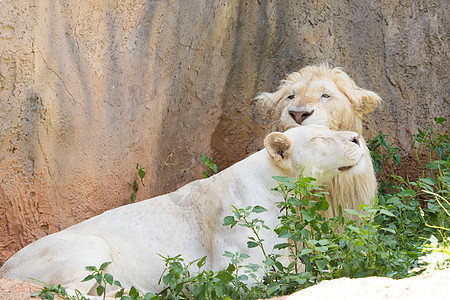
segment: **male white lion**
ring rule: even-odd
[[[365,116],[374,110],[381,99],[376,93],[359,88],[351,78],[339,68],[331,68],[325,64],[317,66],[309,66],[302,69],[298,72],[291,73],[281,84],[277,91],[270,93],[261,93],[256,99],[267,108],[270,115],[277,120],[279,130],[284,130],[294,126],[316,124],[321,124],[335,130],[350,130],[362,135],[362,123]],[[376,193],[376,178],[374,173],[370,154],[362,137],[360,142],[366,150],[364,158],[368,167],[364,173],[358,175],[342,174],[335,177],[327,189],[329,193],[328,199],[330,206],[328,216],[337,216],[339,205],[345,208],[358,209],[360,204],[370,204]]]
[[[297,176],[303,169],[304,175],[316,177],[319,183],[325,183],[339,173],[356,173],[365,171],[364,149],[359,142],[357,133],[333,131],[324,126],[314,125],[294,128],[283,133],[270,133],[264,142],[266,148],[237,163],[225,170],[207,179],[195,181],[172,193],[137,203],[113,209],[62,231],[45,237],[25,247],[9,259],[0,270],[0,276],[25,280],[35,278],[53,285],[59,283],[71,290],[76,289],[87,295],[95,286],[92,281],[80,282],[88,273],[84,270],[85,266],[93,265],[97,266],[107,261],[113,261],[106,269],[127,288],[133,285],[140,291],[158,291],[158,280],[164,269],[164,263],[157,254],[173,256],[180,254],[189,262],[207,255],[206,268],[217,271],[227,267],[229,260],[223,256],[225,250],[250,254],[249,262],[260,264],[265,257],[258,248],[247,249],[246,242],[250,233],[247,228],[237,226],[232,229],[222,226],[224,217],[232,214],[232,204],[238,208],[260,205],[268,209],[260,216],[271,229],[276,226],[280,212],[275,203],[283,198],[271,189],[277,185],[272,176]],[[273,231],[263,230],[260,234],[267,250],[271,250],[275,244],[280,242]]]

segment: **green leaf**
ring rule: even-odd
[[[235,269],[234,265],[230,264],[226,270],[219,271],[216,276],[216,278],[221,279],[219,280],[223,282],[221,283],[226,283],[231,282],[234,278],[232,274],[231,273],[235,271]]]
[[[184,283],[177,283],[176,286],[175,291],[176,289],[176,293],[180,293],[183,289],[184,285]]]
[[[115,295],[115,298],[121,298],[122,297],[124,292],[124,288],[120,289]]]
[[[133,285],[130,289],[129,296],[133,299],[137,299],[139,297],[139,293]]]
[[[181,274],[183,271],[183,267],[181,263],[177,261],[176,261],[172,263],[170,263],[170,268],[176,273]]]
[[[229,258],[233,258],[235,255],[232,253],[228,251],[224,251],[226,252],[222,255]]]
[[[237,279],[240,281],[244,281],[248,280],[248,276],[246,275],[242,275],[244,274],[240,275],[239,275]]]
[[[273,249],[283,249],[288,247],[292,245],[289,243],[281,243],[279,244],[274,245]]]
[[[364,244],[364,242],[360,240],[356,240],[354,241],[355,243],[355,247],[363,246]]]
[[[352,209],[347,209],[343,210],[350,214],[358,216],[360,215],[360,212],[357,211]]]
[[[254,248],[259,246],[259,243],[258,242],[248,241],[247,242],[247,247],[250,248]]]
[[[313,219],[314,221],[314,216],[312,215],[310,211],[303,211],[301,212],[306,221],[311,222]]]
[[[113,276],[111,274],[107,273],[104,276],[105,281],[110,285],[113,285],[114,281]]]
[[[45,293],[45,295],[47,298],[48,299],[54,299],[54,294],[52,292],[49,292]]]
[[[331,242],[327,239],[322,239],[318,241],[319,244],[323,246],[324,245],[329,245],[330,243]]]
[[[85,282],[93,279],[94,277],[94,275],[89,275],[85,277],[81,282]]]
[[[100,267],[99,271],[100,269],[100,271],[105,270],[106,267],[112,263],[113,262],[104,262]]]
[[[396,232],[394,229],[385,227],[386,228],[382,228],[382,230],[393,233],[394,235]]]
[[[120,287],[122,287],[120,282],[116,280],[115,282],[114,280],[114,285]]]
[[[425,183],[426,184],[431,185],[435,185],[437,183],[435,179],[430,177],[426,177],[428,178],[423,178],[419,179],[420,181]]]
[[[105,289],[104,288],[102,285],[98,285],[100,286],[97,286],[96,291],[97,291],[97,295],[100,296],[102,295]]]
[[[98,273],[93,275],[95,276],[94,277],[98,284],[101,284],[102,282],[102,274]]]
[[[202,257],[197,263],[197,267],[200,269],[203,265],[204,267],[204,265],[206,261],[207,256]]]
[[[224,299],[224,296],[223,291],[221,286],[216,286],[215,288],[216,296],[220,299]]]
[[[346,227],[353,231],[359,234],[361,233],[360,228],[356,227],[352,225],[349,225]]]
[[[234,272],[236,268],[233,264],[229,264],[226,270],[228,273],[232,273]]]
[[[149,293],[151,292],[147,293],[144,296],[144,300],[158,300],[159,298],[159,297],[157,294],[153,293]]]
[[[306,248],[302,249],[302,250],[300,254],[301,256],[306,255],[312,252],[313,252],[313,250],[309,248]]]
[[[271,295],[275,293],[275,291],[276,291],[280,288],[281,284],[276,282],[272,283],[270,283],[267,287],[266,291],[268,295]]]
[[[261,206],[257,206],[259,205],[255,206],[252,210],[252,212],[256,213],[260,213],[268,211],[268,210]]]
[[[388,204],[392,204],[396,206],[401,205],[399,204],[403,204],[402,203],[398,197],[393,197],[389,198],[386,202]]]
[[[315,263],[317,266],[320,272],[322,272],[326,266],[327,265],[326,261],[322,260],[316,260]]]
[[[168,273],[170,274],[168,274],[164,276],[163,277],[163,281],[164,285],[168,285],[168,284],[170,281],[172,277],[172,274]]]
[[[385,209],[380,209],[380,213],[391,217],[396,217],[393,213]]]
[[[224,219],[223,226],[227,226],[231,225],[232,228],[237,222],[233,216],[226,216]]]
[[[97,270],[95,266],[87,266],[84,268],[88,271],[94,272],[97,271]]]
[[[436,116],[434,119],[437,124],[444,125],[444,123],[446,120],[445,118],[441,117],[437,118]]]

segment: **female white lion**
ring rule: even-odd
[[[314,125],[294,128],[283,133],[270,133],[265,140],[265,148],[210,178],[195,181],[172,193],[136,203],[116,208],[59,232],[45,237],[25,247],[9,259],[0,270],[0,276],[25,280],[35,278],[50,284],[61,284],[70,290],[76,289],[87,295],[95,286],[93,281],[80,282],[88,274],[83,268],[92,265],[98,266],[107,260],[113,263],[106,268],[125,287],[135,286],[140,291],[156,291],[160,289],[157,282],[165,267],[159,254],[173,256],[180,254],[189,262],[207,255],[206,268],[218,271],[227,267],[229,260],[223,256],[224,250],[250,254],[249,263],[261,264],[265,257],[257,248],[247,249],[246,242],[249,235],[248,229],[238,226],[232,229],[222,226],[224,217],[232,214],[232,206],[241,207],[260,205],[268,209],[261,216],[270,228],[275,228],[280,212],[275,203],[283,200],[279,194],[270,189],[277,185],[271,176],[283,176],[296,177],[302,170],[305,175],[317,178],[318,183],[324,184],[340,173],[356,174],[365,171],[364,149],[361,145],[357,133],[333,131],[324,126]],[[276,244],[281,242],[273,231],[265,230],[260,232],[266,248],[270,250]]]

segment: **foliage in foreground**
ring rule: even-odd
[[[368,141],[376,170],[380,177],[380,192],[374,205],[360,207],[360,211],[348,210],[341,211],[339,216],[332,218],[325,217],[328,206],[324,191],[314,183],[314,179],[300,176],[296,178],[274,177],[279,185],[274,189],[284,197],[278,205],[281,215],[277,228],[268,228],[264,221],[265,208],[260,206],[241,208],[234,207],[233,215],[224,218],[224,226],[243,226],[249,228],[248,248],[260,248],[266,259],[258,265],[245,263],[249,256],[244,253],[233,253],[225,251],[224,255],[231,260],[227,269],[216,272],[203,269],[207,256],[188,263],[179,255],[175,257],[163,257],[166,267],[158,282],[165,287],[160,292],[141,295],[134,287],[124,296],[120,283],[104,270],[109,263],[105,263],[98,269],[92,266],[86,269],[92,273],[83,280],[96,280],[99,285],[97,295],[104,295],[106,285],[117,286],[117,299],[256,299],[289,294],[324,280],[345,277],[385,276],[395,278],[401,278],[450,266],[450,238],[448,233],[450,226],[449,204],[450,184],[449,136],[439,133],[439,128],[444,125],[446,119],[438,118],[435,126],[413,136],[413,150],[427,151],[428,161],[424,165],[423,174],[415,182],[389,172],[391,163],[400,164],[397,148],[389,146],[384,135],[380,134],[373,140]],[[276,245],[273,249],[265,249],[264,242],[259,236],[260,230],[272,230],[287,242]],[[64,295],[70,299],[85,300],[80,294],[69,297],[62,286],[46,286],[42,291],[34,294],[50,300],[53,293]],[[288,251],[289,261],[280,255],[280,251]],[[349,220],[348,214],[356,215],[359,221]]]

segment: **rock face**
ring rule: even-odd
[[[0,264],[23,246],[45,235],[67,227],[108,209],[129,203],[137,164],[146,167],[145,187],[137,193],[137,201],[165,193],[201,176],[200,153],[214,158],[220,168],[224,168],[261,148],[267,125],[271,122],[258,111],[252,100],[257,93],[274,90],[285,75],[306,65],[325,61],[343,68],[360,86],[378,92],[386,102],[367,120],[366,137],[373,137],[380,130],[392,137],[407,151],[411,135],[420,127],[431,125],[434,116],[450,118],[448,74],[450,52],[446,37],[449,15],[448,0],[405,1],[297,1],[205,0],[183,1],[168,0],[56,1],[4,0],[0,4],[0,229]]]

